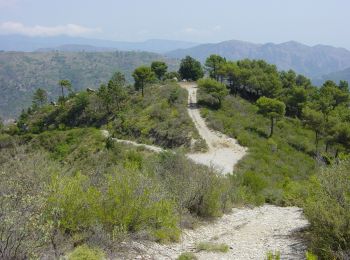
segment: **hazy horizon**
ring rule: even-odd
[[[339,29],[345,28],[350,24],[346,14],[350,8],[350,2],[345,0],[327,1],[329,0],[287,1],[270,0],[262,2],[256,0],[242,1],[219,0],[214,2],[207,0],[202,1],[196,0],[189,2],[184,0],[170,1],[151,0],[146,2],[141,2],[133,0],[127,2],[107,0],[97,2],[80,0],[72,1],[63,0],[59,2],[55,2],[40,0],[0,0],[0,34],[17,34],[31,36],[57,36],[62,35],[118,41],[125,41],[138,42],[153,39],[175,40],[202,43],[215,43],[228,40],[238,40],[260,44],[269,43],[281,43],[291,41],[296,41],[311,46],[319,44],[328,45],[350,49],[350,36],[345,33],[340,35]]]

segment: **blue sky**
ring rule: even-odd
[[[321,44],[327,44],[350,49],[350,21],[349,17],[350,5],[350,0],[204,0],[83,0],[0,0],[0,34],[16,33],[34,36],[44,36],[65,35],[115,40],[139,41],[155,38],[182,40],[200,42],[216,42],[233,39],[249,41],[258,43],[273,42],[278,43],[293,40],[310,45]]]

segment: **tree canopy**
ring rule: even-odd
[[[167,71],[168,67],[166,63],[162,61],[154,61],[153,63],[152,61],[151,68],[152,70],[155,74],[158,80],[162,80]]]
[[[226,59],[218,55],[214,55],[216,54],[212,55],[206,59],[205,66],[207,70],[209,73],[210,77],[214,79],[219,80],[219,72],[222,66],[226,63]]]
[[[150,67],[144,66],[142,66],[135,69],[132,75],[135,81],[135,89],[141,89],[142,95],[143,97],[144,95],[144,89],[146,85],[147,84],[152,82],[155,78],[155,74]]]
[[[188,56],[181,60],[180,66],[179,73],[182,79],[190,80],[194,80],[195,81],[203,77],[204,75],[204,73],[200,62],[189,56]]]
[[[47,93],[44,89],[38,88],[35,92],[33,96],[33,105],[37,107],[40,107],[46,103],[47,103],[48,97]]]
[[[65,79],[59,81],[59,85],[61,88],[61,97],[64,98],[64,89],[69,90],[67,91],[71,91],[72,89],[72,85],[70,81]]]
[[[277,99],[273,99],[265,97],[260,97],[257,101],[257,105],[259,109],[259,112],[265,116],[270,118],[271,122],[271,128],[270,135],[268,136],[272,137],[274,129],[274,120],[283,117],[285,113],[285,104]]]
[[[201,79],[198,81],[198,85],[199,89],[205,93],[202,97],[202,98],[198,100],[198,103],[201,104],[211,107],[215,108],[219,108],[221,105],[223,98],[228,95],[228,91],[227,86],[219,82],[214,79],[208,78],[204,78],[206,79]]]

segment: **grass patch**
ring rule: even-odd
[[[227,253],[229,250],[229,246],[225,244],[221,243],[220,243],[202,242],[198,244],[197,243],[196,249],[199,251],[216,252]]]
[[[271,251],[269,251],[266,255],[266,259],[269,260],[280,260],[281,258],[280,253],[281,252],[277,251],[274,253]]]
[[[195,254],[191,252],[184,252],[186,253],[182,253],[177,259],[178,260],[195,260],[199,259],[195,256]]]

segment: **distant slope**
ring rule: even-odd
[[[51,37],[33,37],[18,35],[0,35],[0,50],[9,51],[23,51],[30,52],[38,49],[55,48],[62,45],[86,45],[95,46],[101,48],[117,49],[121,51],[144,51],[162,53],[181,48],[189,48],[198,45],[197,43],[183,41],[179,41],[155,39],[149,40],[142,42],[131,42],[115,41],[96,39],[91,39],[76,37],[61,36]]]
[[[322,78],[315,81],[316,83],[321,84],[326,80],[332,80],[336,82],[339,82],[340,80],[344,80],[349,82],[350,84],[350,67],[344,70],[335,72],[328,74],[322,76]]]
[[[74,89],[78,90],[90,87],[95,89],[102,83],[106,82],[115,71],[120,71],[126,74],[127,80],[132,81],[131,73],[136,67],[145,64],[150,64],[152,60],[163,59],[162,55],[144,52],[111,52],[107,53],[101,52],[97,53],[81,52],[72,53],[70,52],[60,53],[56,52],[36,53],[10,52],[0,52],[0,117],[7,118],[18,116],[22,109],[28,107],[31,103],[33,92],[39,87],[47,90],[51,98],[57,97],[59,93],[57,84],[60,79],[68,79],[72,82]],[[172,69],[176,67],[176,62],[169,61]]]
[[[65,52],[110,52],[117,51],[117,49],[113,48],[103,47],[99,47],[88,45],[71,44],[67,44],[65,45],[61,45],[56,47],[50,48],[40,48],[35,51],[38,52],[50,52],[54,51]]]
[[[350,67],[350,51],[343,48],[338,48],[322,45],[317,45],[312,47],[292,41],[280,44],[266,43],[268,44],[255,44],[247,42],[233,40],[214,44],[203,44],[191,48],[175,50],[167,53],[167,56],[175,58],[182,58],[187,55],[189,55],[201,60],[202,62],[211,54],[218,54],[232,60],[237,60],[246,58],[255,59],[263,59],[270,63],[276,64],[279,69],[285,70],[292,69],[311,78],[316,78],[322,75]]]

